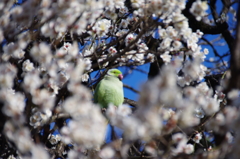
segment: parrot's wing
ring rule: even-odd
[[[106,88],[106,83],[107,81],[103,79],[103,80],[100,81],[97,86],[95,90],[94,97],[94,102],[99,104],[103,107],[107,107],[107,104],[106,106],[103,98],[106,96],[106,90],[105,86]]]

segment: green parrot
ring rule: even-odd
[[[110,103],[114,105],[114,106],[118,106],[122,104],[123,104],[124,98],[123,88],[123,84],[122,82],[123,76],[121,71],[117,69],[110,69],[104,77],[98,84],[96,87],[94,95],[94,102],[99,104],[102,108],[107,108]]]

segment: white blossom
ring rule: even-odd
[[[12,126],[10,122],[8,123],[6,123],[4,127],[4,132],[11,141],[15,143],[18,149],[21,153],[26,153],[30,151],[31,151],[31,150],[34,146],[34,144],[32,140],[31,141],[30,131],[26,128],[22,127],[24,128],[20,128],[17,130],[13,130],[13,124]]]
[[[160,26],[158,29],[158,33],[161,39],[164,39],[168,37],[168,35],[165,29],[162,29]]]
[[[48,45],[45,43],[41,43],[39,44],[35,44],[31,50],[30,52],[33,58],[37,61],[43,64],[43,66],[47,66],[51,63],[52,59],[51,51],[49,45]]]
[[[173,50],[178,50],[182,47],[182,43],[179,41],[175,40],[174,42],[173,40],[172,47],[173,45]]]
[[[133,34],[128,34],[125,39],[125,45],[128,46],[134,39],[135,41],[136,36]]]
[[[3,106],[2,110],[4,113],[5,114],[10,117],[15,117],[20,116],[23,112],[25,107],[24,96],[18,92],[13,94],[10,92],[3,89],[0,92],[0,99],[4,101],[4,108]]]
[[[67,51],[67,52],[71,49],[72,45],[72,44],[68,42],[64,42],[63,49]]]
[[[188,28],[189,28],[188,22],[186,17],[182,14],[174,13],[173,16],[172,20],[174,24],[175,29],[179,31],[182,31]]]
[[[219,104],[219,102],[215,99],[210,98],[205,105],[202,106],[202,107],[207,115],[211,115],[215,113],[220,109]]]
[[[172,139],[174,143],[177,143],[183,140],[185,140],[185,138],[184,134],[180,133],[177,133],[172,135]]]
[[[105,36],[107,32],[108,32],[111,25],[111,21],[106,19],[102,19],[98,21],[97,21],[95,25],[93,27],[93,31],[96,32],[97,35],[101,36]]]
[[[132,111],[129,105],[123,105],[125,104],[121,105],[120,105],[117,110],[117,113],[120,115],[124,117],[125,116],[127,116],[132,113]]]
[[[164,39],[161,43],[159,49],[160,50],[168,49],[170,47],[172,40],[173,39],[171,39],[167,37],[167,38]]]
[[[99,156],[103,159],[109,159],[113,158],[115,154],[114,150],[110,147],[105,147],[99,152]]]
[[[33,70],[34,68],[34,66],[32,62],[31,63],[29,59],[28,59],[24,61],[23,64],[23,71],[29,72]]]
[[[173,140],[177,143],[177,147],[172,150],[173,151],[173,155],[177,155],[183,153],[190,154],[194,152],[194,148],[192,144],[187,144],[187,140],[188,141],[185,135],[181,134],[182,133],[178,133],[174,135],[173,136]]]
[[[38,126],[43,126],[50,118],[52,116],[52,112],[48,109],[46,109],[42,111],[38,110],[36,107],[32,109],[32,114],[30,118],[30,122],[29,124],[35,128],[40,127]]]
[[[51,97],[51,93],[45,89],[40,89],[39,91],[39,89],[33,92],[33,98],[32,100],[34,104],[41,106],[41,109],[45,111],[46,110],[50,109],[50,111],[53,107],[53,106],[55,99],[52,95]]]
[[[82,75],[82,82],[87,82],[89,78],[89,75],[86,73]]]
[[[48,138],[50,143],[53,145],[57,144],[60,140],[61,142],[61,137],[58,133],[57,135],[49,134]]]
[[[190,12],[195,16],[198,21],[200,21],[202,18],[203,17],[207,15],[206,11],[208,8],[208,6],[207,1],[205,1],[197,0],[197,1],[193,3],[190,9]]]
[[[188,144],[184,146],[184,151],[183,152],[187,154],[190,154],[194,152],[194,146],[192,144]]]
[[[197,133],[194,137],[193,140],[194,142],[199,143],[202,138],[202,134],[201,133]]]
[[[231,99],[235,99],[239,97],[239,90],[235,89],[233,90],[231,90],[227,95],[228,98]]]
[[[168,52],[163,53],[165,54],[160,55],[160,56],[165,63],[169,63],[171,60],[172,56],[168,54],[170,53]]]
[[[100,110],[96,107],[95,106],[91,106],[89,111],[85,112],[85,114],[80,114],[79,117],[80,120],[71,120],[68,125],[62,128],[61,131],[63,135],[63,141],[67,143],[70,141],[72,141],[87,148],[95,148],[99,146],[103,143],[104,140],[106,127],[104,126],[105,121],[104,117],[100,114]]]
[[[116,36],[120,37],[127,33],[129,31],[126,29],[121,29],[123,30],[119,30],[116,34]]]
[[[120,25],[120,27],[125,28],[127,28],[128,24],[129,26],[129,21],[124,19],[122,19]]]
[[[109,53],[113,55],[116,53],[117,53],[117,52],[116,48],[115,48],[111,46],[108,50]]]
[[[10,157],[9,155],[7,159],[16,159],[13,155],[10,155]]]
[[[0,80],[0,87],[3,88],[12,88],[13,84],[13,80],[17,72],[17,70],[13,65],[9,64],[0,64],[0,75],[1,73]]]
[[[32,158],[39,158],[50,159],[49,155],[46,151],[44,147],[39,145],[35,145],[31,148]]]
[[[131,3],[133,8],[137,8],[141,7],[142,4],[144,4],[144,0],[131,0]]]

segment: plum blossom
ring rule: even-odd
[[[141,7],[144,3],[144,0],[131,0],[131,3],[133,8],[137,8]]]
[[[35,60],[43,64],[43,66],[47,66],[51,63],[52,59],[51,51],[49,45],[45,44],[47,43],[42,43],[38,44],[36,43],[33,47],[30,52],[31,52],[31,54]]]
[[[128,29],[123,29],[119,30],[116,34],[116,36],[120,37],[124,35],[128,32]]]
[[[207,115],[211,115],[215,113],[220,109],[219,104],[219,102],[215,99],[210,98],[205,105],[202,106],[203,109]]]
[[[16,66],[15,68],[13,65],[9,64],[0,64],[0,74],[3,76],[0,76],[0,87],[3,88],[12,88],[13,84],[13,80],[17,72]]]
[[[10,117],[17,117],[21,115],[21,113],[23,113],[25,107],[24,96],[18,92],[16,93],[12,93],[9,91],[2,89],[0,92],[0,100],[4,101],[4,107],[2,109],[3,113]]]
[[[82,75],[82,82],[87,82],[89,78],[89,75],[86,73]]]
[[[239,90],[235,89],[233,90],[231,90],[227,95],[228,98],[231,99],[235,99],[239,97]]]
[[[52,115],[52,114],[51,110],[47,109],[43,111],[41,111],[37,108],[36,107],[32,109],[32,114],[30,118],[30,122],[29,124],[34,128],[38,128],[36,127],[42,126],[49,120]]]
[[[109,30],[111,26],[111,21],[106,19],[102,19],[98,21],[97,21],[95,25],[93,27],[93,33],[94,31],[97,35],[101,36],[105,36],[106,34]]]
[[[208,55],[209,51],[207,48],[204,48],[204,51],[203,51],[205,55]]]
[[[205,113],[201,107],[197,108],[195,108],[195,112],[194,113],[196,117],[200,118],[204,118],[205,114]]]
[[[86,148],[95,148],[99,146],[103,143],[104,140],[106,127],[104,126],[105,124],[105,120],[104,118],[100,113],[99,107],[91,106],[90,111],[80,114],[79,117],[80,120],[71,120],[68,125],[69,126],[64,126],[61,130],[63,137],[62,139],[64,143],[74,142]]]
[[[172,20],[174,24],[174,28],[179,31],[184,31],[184,30],[189,28],[188,22],[186,17],[182,14],[177,13],[173,13],[173,17]]]
[[[194,152],[194,148],[192,144],[187,144],[188,140],[187,140],[186,136],[180,133],[176,133],[178,134],[174,134],[172,137],[173,140],[176,144],[177,142],[177,147],[172,149],[174,155],[181,154],[181,153],[190,154]]]
[[[120,9],[125,7],[124,4],[125,1],[123,0],[116,0],[114,1],[115,5],[115,6],[118,10],[120,7]]]
[[[160,45],[159,50],[163,50],[169,48],[171,44],[172,40],[173,39],[171,39],[167,37],[168,38],[166,38],[162,41]]]
[[[129,21],[124,19],[122,19],[120,25],[120,27],[125,28],[127,28],[128,24],[129,26]]]
[[[34,146],[34,144],[31,138],[29,129],[24,127],[17,129],[17,126],[12,123],[13,122],[8,121],[4,126],[4,132],[7,137],[13,142],[15,143],[18,149],[21,153],[25,153],[31,151],[31,150]]]
[[[176,51],[180,49],[182,47],[182,43],[179,41],[175,40],[174,42],[173,40],[172,47],[173,45],[173,50],[177,50]]]
[[[166,28],[166,32],[169,38],[170,37],[172,39],[176,38],[178,36],[178,32],[171,26],[169,26]]]
[[[173,135],[172,138],[173,142],[176,143],[180,142],[181,140],[185,139],[185,138],[184,134],[180,133],[177,133]]]
[[[200,123],[200,119],[195,116],[194,117],[195,107],[194,103],[193,103],[186,101],[181,103],[185,106],[181,106],[184,108],[182,110],[184,111],[180,113],[181,112],[178,112],[181,118],[179,120],[179,124],[181,127],[185,127],[194,126]]]
[[[200,21],[202,18],[203,17],[207,15],[206,11],[208,8],[208,6],[207,1],[205,1],[197,0],[197,1],[193,3],[190,9],[190,12],[195,16],[198,21]]]
[[[109,147],[105,147],[99,152],[99,156],[103,159],[109,159],[114,157],[115,153],[113,149],[114,148]]]
[[[105,2],[105,6],[107,9],[114,10],[114,2],[110,0],[106,0]]]
[[[106,18],[111,19],[114,21],[116,20],[118,15],[115,13],[115,9],[109,10],[111,9],[107,10],[106,10],[104,14],[104,15]],[[111,27],[109,31],[113,29],[113,27]]]
[[[19,59],[23,58],[25,54],[25,51],[23,51],[24,47],[25,49],[26,43],[19,41],[18,43],[14,43],[12,42],[7,45],[6,44],[3,48],[4,54],[2,55],[2,59],[6,61],[12,56],[13,57]]]
[[[193,140],[194,142],[199,143],[202,138],[202,134],[201,133],[197,133],[194,137]]]
[[[188,61],[189,62],[186,62],[184,66],[182,71],[185,73],[185,76],[189,76],[189,77],[193,79],[191,80],[198,80],[198,81],[202,80],[203,76],[204,78],[205,72],[205,67],[201,67],[201,65],[199,63],[201,62],[197,61],[192,62]]]
[[[116,53],[117,53],[117,52],[116,48],[112,47],[111,46],[108,50],[109,53],[113,55]]]
[[[122,116],[125,117],[123,116],[127,116],[131,114],[132,112],[132,111],[129,105],[123,105],[125,104],[121,105],[120,105],[117,110],[117,113]]]
[[[33,70],[34,68],[34,66],[32,62],[31,63],[29,59],[28,59],[24,61],[23,64],[23,71],[29,72]]]
[[[163,53],[165,54],[160,55],[160,56],[165,63],[169,63],[171,60],[172,56],[168,54],[170,53],[168,52]]]
[[[48,153],[46,152],[44,147],[40,145],[34,145],[31,150],[32,156],[32,158],[40,158],[49,159],[50,158]]]
[[[45,110],[43,111],[50,109],[50,111],[53,107],[53,106],[55,99],[48,90],[44,89],[40,89],[39,91],[39,89],[33,92],[33,103],[37,105],[41,106],[42,110]]]
[[[15,155],[10,155],[10,157],[9,155],[7,159],[17,159],[13,156]]]
[[[60,140],[61,142],[61,137],[58,133],[57,135],[49,134],[48,138],[50,143],[53,145],[57,144]]]
[[[63,49],[67,51],[67,53],[70,49],[72,45],[72,44],[68,42],[64,42]]]
[[[127,46],[134,40],[135,40],[136,37],[137,36],[131,33],[127,35],[125,39],[125,45]]]
[[[188,144],[184,146],[184,148],[183,152],[187,154],[190,154],[194,152],[194,146],[192,144]]]
[[[144,54],[141,53],[137,53],[133,55],[131,59],[134,61],[139,62],[143,61],[144,63],[143,58],[144,60]]]
[[[164,29],[160,27],[158,27],[158,33],[160,37],[160,38],[164,39],[168,37],[168,35],[165,29]]]
[[[206,82],[203,82],[199,84],[196,86],[196,88],[199,92],[200,93],[204,95],[208,95],[212,93],[208,86]]]

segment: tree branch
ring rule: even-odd
[[[123,86],[128,89],[134,92],[135,93],[139,94],[140,92],[132,87],[128,85],[124,84]]]
[[[124,103],[126,103],[132,106],[137,107],[137,102],[133,100],[129,99],[125,97],[124,99]]]

